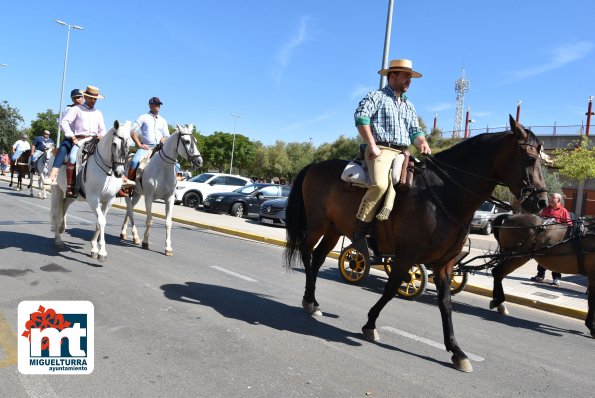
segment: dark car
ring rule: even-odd
[[[259,215],[259,222],[265,224],[284,226],[285,224],[285,213],[288,197],[283,197],[285,198],[267,200],[261,205]]]
[[[290,191],[290,187],[276,184],[256,183],[239,188],[231,192],[224,192],[211,194],[207,196],[203,203],[203,209],[210,212],[223,213],[227,213],[239,217],[259,216],[258,215],[262,203],[268,200],[288,196]]]

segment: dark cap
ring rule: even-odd
[[[82,97],[83,95],[80,91],[79,89],[75,89],[71,91],[71,95],[69,96],[74,97]]]
[[[154,105],[163,105],[163,104],[158,97],[153,97],[149,99],[149,104]]]

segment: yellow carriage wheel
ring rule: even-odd
[[[409,270],[406,278],[397,290],[397,295],[403,298],[410,299],[415,299],[424,293],[426,289],[428,281],[428,276],[426,268],[423,264],[416,264]],[[391,258],[384,258],[384,268],[387,275],[391,275],[393,259]]]
[[[339,269],[342,277],[350,284],[356,284],[360,282],[369,274],[370,265],[366,263],[364,255],[358,251],[352,248],[346,248],[341,253],[339,257]]]

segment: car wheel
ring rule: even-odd
[[[230,212],[230,214],[236,217],[240,218],[244,216],[244,207],[242,203],[236,203],[232,205]]]
[[[491,234],[492,230],[492,223],[493,222],[489,221],[488,222],[484,228],[483,233],[484,235],[488,235]]]
[[[183,198],[183,202],[184,206],[191,207],[198,207],[202,202],[201,197],[198,193],[194,192],[191,192],[186,194]]]

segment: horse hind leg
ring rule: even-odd
[[[303,307],[311,316],[321,316],[323,315],[315,296],[317,276],[320,268],[324,262],[328,254],[335,246],[340,238],[340,234],[336,229],[332,228],[327,231],[323,236],[320,242],[312,252],[312,248],[316,242],[320,239],[320,235],[309,234],[309,236],[306,240],[305,249],[302,249],[302,261],[304,265],[306,277],[306,282],[305,291],[302,302]]]

